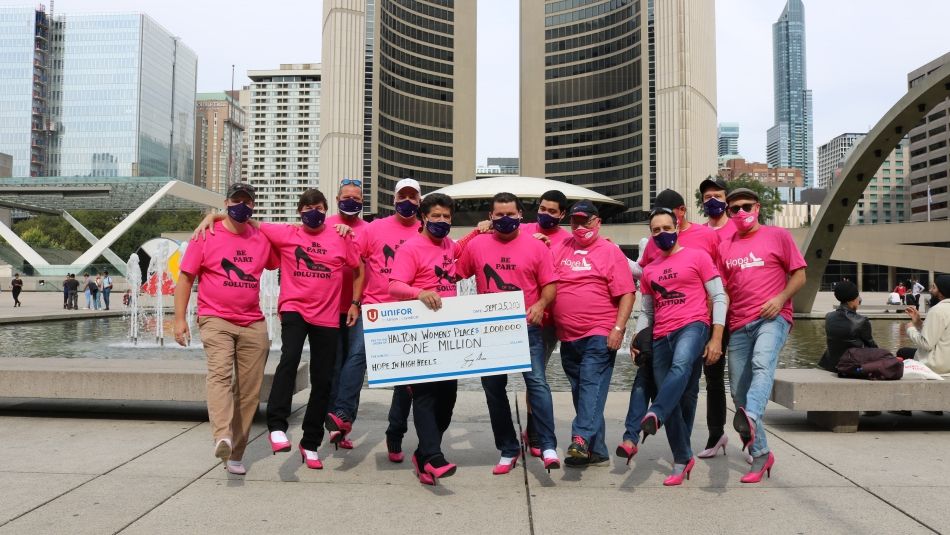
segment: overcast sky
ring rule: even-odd
[[[950,50],[950,0],[805,0],[808,83],[814,94],[815,147],[838,134],[851,131],[867,131],[906,91],[906,73]],[[246,70],[276,67],[279,63],[320,62],[322,1],[286,0],[265,3],[258,0],[57,0],[56,13],[141,11],[150,15],[197,52],[199,58],[198,91],[213,91],[230,88],[232,63],[236,66],[235,87],[246,83]],[[740,122],[740,152],[749,159],[764,161],[766,131],[773,123],[771,25],[781,13],[785,0],[717,0],[718,115],[721,122]],[[489,156],[516,156],[518,151],[518,0],[478,0],[478,108],[477,159],[481,164]],[[0,0],[0,5],[34,5],[22,0]]]

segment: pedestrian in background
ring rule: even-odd
[[[105,311],[110,309],[110,295],[113,287],[113,283],[112,279],[109,275],[107,270],[102,271],[102,296],[105,307]]]
[[[88,273],[84,273],[84,278],[82,284],[82,288],[84,292],[85,296],[85,300],[86,304],[85,309],[88,310],[92,309],[93,303],[91,290],[89,286],[90,279]]]
[[[19,296],[22,290],[23,282],[20,276],[17,272],[11,282],[11,292],[13,296],[14,302],[14,307],[18,307],[22,306],[19,300]]]

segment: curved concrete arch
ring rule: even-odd
[[[854,150],[846,162],[839,178],[832,187],[809,231],[803,247],[809,275],[806,284],[793,300],[795,312],[808,312],[812,310],[821,279],[837,242],[854,208],[871,179],[893,148],[931,109],[950,95],[950,62],[942,66],[922,79],[922,83],[908,91],[880,120]]]

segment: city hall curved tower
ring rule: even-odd
[[[623,202],[628,210],[613,220],[619,222],[640,219],[657,191],[672,187],[687,196],[704,177],[717,171],[715,75],[714,5],[706,0],[521,0],[521,174],[563,181],[583,186]]]

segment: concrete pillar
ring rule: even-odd
[[[863,263],[859,262],[856,265],[856,283],[859,293],[864,292],[863,281]]]
[[[896,266],[887,266],[887,273],[888,285],[885,291],[889,291],[896,287],[897,283],[896,270]]]

